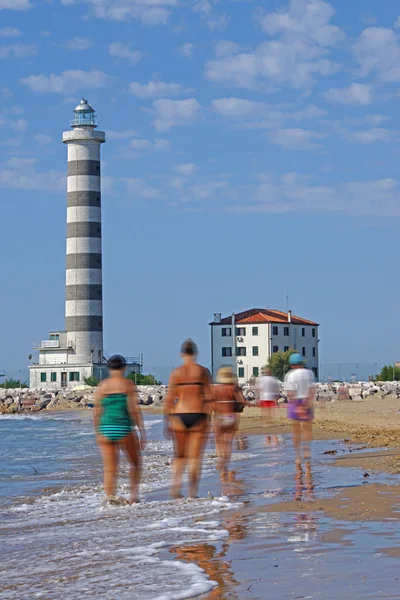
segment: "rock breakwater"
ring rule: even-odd
[[[54,410],[63,411],[90,408],[93,407],[94,400],[95,388],[86,387],[83,389],[59,390],[5,389],[0,389],[0,414],[9,414],[27,412],[37,412],[45,410]],[[144,406],[161,406],[165,397],[166,386],[138,386],[138,395],[140,404]]]
[[[95,388],[84,387],[84,389],[58,390],[6,389],[0,389],[0,414],[28,412],[38,412],[44,410],[70,410],[92,408],[94,401]],[[400,400],[400,382],[358,382],[349,384],[333,383],[321,383],[317,384],[316,402],[347,401],[359,402],[374,396],[377,400],[390,396]],[[166,393],[167,387],[162,385],[155,386],[138,386],[138,393],[139,401],[142,406],[162,407]],[[244,386],[243,391],[247,400],[254,403],[256,395],[254,386]],[[282,391],[280,402],[285,402],[285,397]]]

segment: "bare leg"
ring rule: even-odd
[[[121,441],[121,444],[128,459],[130,464],[130,474],[131,496],[131,502],[134,503],[139,501],[139,486],[142,475],[142,459],[139,442],[136,432],[134,431]]]
[[[234,437],[236,432],[233,431],[229,431],[231,432],[225,434],[225,438],[224,443],[225,443],[224,462],[224,466],[225,470],[227,470],[229,466],[231,459],[232,452],[232,448]]]
[[[296,457],[296,465],[301,465],[301,422],[294,420],[292,420],[292,439]]]
[[[304,421],[302,424],[303,444],[303,452],[305,462],[310,462],[311,458],[310,444],[312,440],[312,420],[308,421]]]
[[[181,493],[182,478],[185,469],[187,460],[186,449],[188,442],[188,438],[190,434],[185,431],[173,431],[174,443],[174,458],[172,468],[172,475],[171,498],[182,498]]]
[[[223,470],[223,466],[224,460],[223,462],[224,446],[224,435],[220,427],[216,426],[215,429],[215,440],[217,456],[217,470],[220,472],[224,471]]]
[[[98,444],[103,458],[104,480],[104,490],[107,497],[114,496],[116,492],[116,487],[118,463],[119,454],[117,445],[106,438],[102,436],[98,436]]]
[[[201,473],[204,449],[207,439],[207,428],[203,429],[194,431],[192,430],[189,435],[188,457],[189,461],[189,493],[190,497],[195,498],[197,495]]]

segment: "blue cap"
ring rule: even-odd
[[[289,359],[289,363],[291,366],[304,364],[302,363],[304,362],[304,358],[298,353],[292,353]]]

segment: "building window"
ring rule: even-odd
[[[284,346],[284,352],[290,351],[289,350],[289,346]]]
[[[273,335],[278,335],[278,326],[273,326],[272,331]]]
[[[246,328],[244,327],[239,327],[237,328],[236,329],[236,336],[245,336],[246,334]]]
[[[40,375],[40,379],[41,383],[45,383],[47,381],[47,377],[46,373],[41,373]]]
[[[237,348],[236,349],[236,356],[246,356],[246,347],[239,347]]]
[[[316,349],[317,348],[313,347],[313,357],[316,357]]]
[[[51,372],[51,382],[56,382],[57,380],[57,373],[55,372]]]
[[[252,335],[254,336],[258,336],[259,332],[258,331],[258,327],[253,327],[252,330]]]
[[[50,339],[52,341],[59,341],[59,336],[60,338],[59,334],[50,334],[49,340]]]
[[[305,357],[306,355],[306,348],[304,347],[302,347],[302,356]]]
[[[231,328],[222,328],[222,337],[231,337],[232,332]]]
[[[277,353],[279,351],[279,347],[277,346],[273,346],[273,353]]]
[[[252,355],[255,356],[259,356],[259,350],[258,346],[253,346],[252,351]]]
[[[259,375],[259,368],[257,367],[253,367],[253,376],[258,377]]]
[[[77,381],[79,382],[80,380],[80,373],[78,372],[70,372],[69,375],[69,380],[70,382]]]
[[[316,331],[314,327],[312,330],[312,337],[314,337],[315,339],[316,335]]]
[[[222,357],[231,357],[232,355],[232,348],[230,347],[223,347],[222,350]]]
[[[239,367],[238,372],[238,377],[240,378],[244,378],[244,367]]]
[[[318,368],[314,367],[312,370],[316,379],[318,379]]]
[[[305,329],[303,326],[302,331],[302,337],[305,337]]]
[[[289,327],[284,327],[284,336],[289,336]]]

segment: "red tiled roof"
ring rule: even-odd
[[[288,323],[288,313],[272,309],[258,309],[254,308],[249,310],[238,313],[235,316],[235,320],[236,324],[251,324],[274,323]],[[318,323],[292,315],[291,320],[292,324],[305,325],[311,325],[318,326]],[[228,325],[231,324],[231,316],[221,319],[220,323],[211,322],[211,325],[218,324],[224,324]]]

